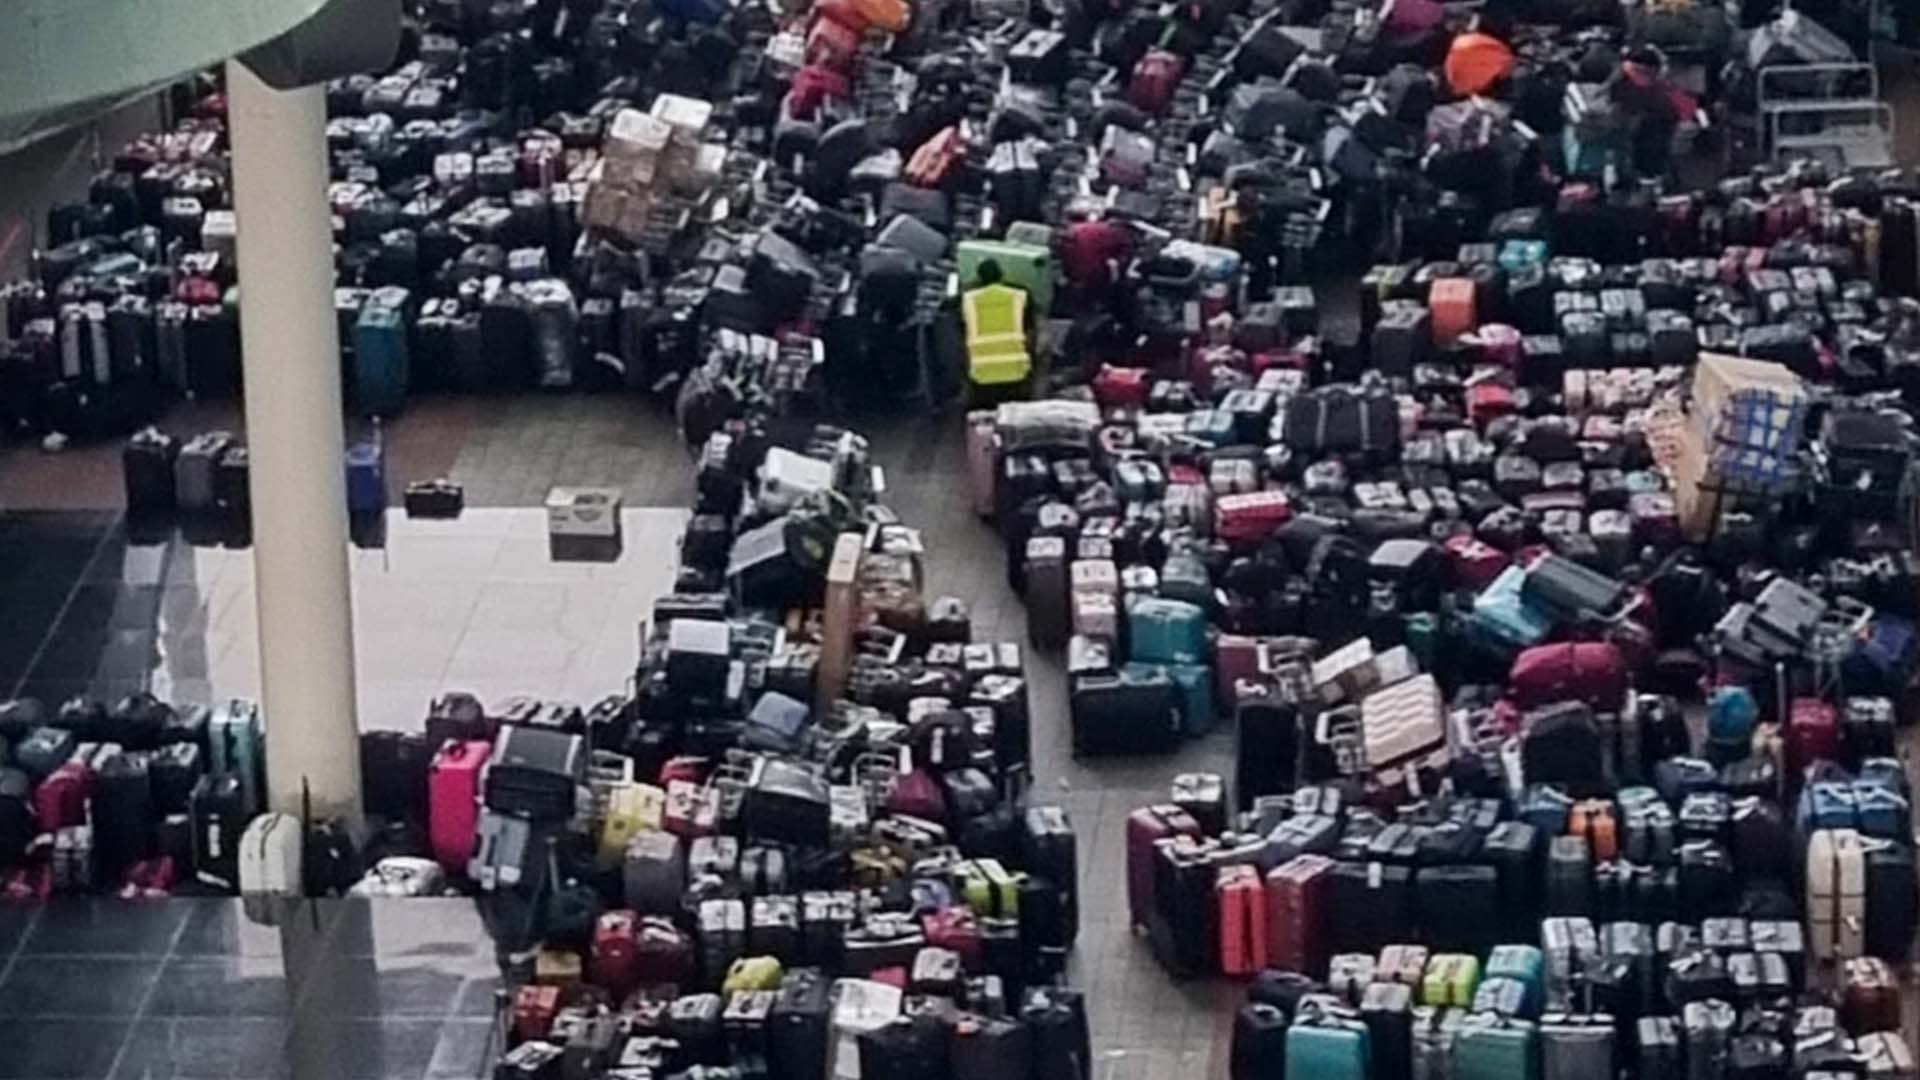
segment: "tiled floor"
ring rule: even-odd
[[[494,1041],[495,994],[502,976],[475,906],[464,900],[350,900],[261,905],[234,900],[180,899],[151,905],[76,900],[39,909],[0,909],[0,1078],[7,1080],[198,1080],[202,1078],[404,1078],[485,1076]]]
[[[392,483],[445,474],[465,485],[469,508],[457,522],[417,522],[392,513],[383,548],[355,548],[351,561],[363,727],[418,726],[429,698],[444,689],[561,695],[589,701],[622,688],[634,662],[640,618],[672,578],[673,543],[692,497],[691,466],[665,412],[629,398],[527,397],[425,401],[385,428]],[[78,692],[108,697],[144,686],[182,701],[258,691],[250,550],[192,544],[177,534],[129,537],[119,518],[119,464],[114,447],[77,447],[55,456],[15,446],[0,453],[0,603],[0,689],[54,700]],[[1081,833],[1082,929],[1073,978],[1091,992],[1099,1078],[1121,1080],[1223,1074],[1235,987],[1222,983],[1170,983],[1127,927],[1122,889],[1124,815],[1161,794],[1175,771],[1224,768],[1231,748],[1224,734],[1193,744],[1175,758],[1076,763],[1068,750],[1063,672],[1054,658],[1030,654],[1038,798],[1065,805]],[[978,636],[1024,641],[1024,610],[1006,583],[998,536],[967,509],[961,417],[854,419],[886,472],[889,504],[929,539],[928,592],[967,598]],[[613,564],[556,564],[547,559],[541,501],[550,486],[584,483],[620,486],[627,504],[624,555]],[[128,1017],[129,1047],[115,1075],[198,1076],[192,1063],[219,1057],[199,1041],[214,1034],[205,1020]],[[274,984],[247,992],[239,1023],[216,1034],[242,1058],[291,1034]],[[155,961],[89,967],[87,983],[114,982],[116,996],[151,989],[162,1004],[193,1000],[201,989],[176,987]],[[402,1026],[387,1037],[406,1076],[439,1036]],[[203,405],[179,411],[168,422],[178,433],[236,424],[231,411]],[[92,951],[117,954],[138,930],[115,928]],[[0,1078],[36,1075],[0,1062]],[[126,1071],[152,1059],[162,1062],[150,1072]],[[378,991],[385,1010],[389,984],[383,973]],[[194,969],[211,986],[217,971]],[[393,1000],[410,998],[403,978]]]

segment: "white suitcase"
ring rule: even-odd
[[[268,811],[254,818],[242,835],[239,858],[240,891],[244,895],[278,895],[297,896],[303,894],[302,826],[293,815]]]
[[[830,1080],[861,1080],[858,1037],[861,1033],[878,1030],[900,1016],[903,994],[898,988],[874,981],[850,978],[837,980],[833,986],[827,1074]]]
[[[1075,593],[1102,593],[1110,596],[1118,594],[1120,585],[1118,568],[1111,559],[1083,559],[1074,561],[1070,568],[1071,587]]]
[[[370,897],[415,897],[440,895],[446,885],[444,871],[435,860],[408,856],[392,856],[380,860],[351,890],[352,895]]]
[[[769,449],[759,471],[759,487],[755,502],[761,510],[770,515],[777,515],[791,509],[803,496],[830,488],[833,481],[832,463],[801,455],[780,447]]]
[[[1110,641],[1117,640],[1119,633],[1119,604],[1112,593],[1076,591],[1073,595],[1072,630],[1075,635],[1104,639]]]
[[[1866,902],[1865,859],[1862,838],[1854,829],[1816,830],[1809,837],[1806,859],[1806,907],[1810,954],[1817,960],[1840,959],[1862,956]]]
[[[1369,694],[1363,701],[1361,711],[1368,768],[1379,769],[1407,761],[1445,743],[1445,712],[1439,687],[1431,675],[1423,674]]]

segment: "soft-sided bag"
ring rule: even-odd
[[[1564,700],[1580,700],[1602,710],[1616,710],[1623,700],[1627,687],[1626,663],[1618,647],[1606,642],[1575,642],[1537,646],[1524,651],[1514,660],[1508,682],[1513,699],[1523,708],[1533,708]]]

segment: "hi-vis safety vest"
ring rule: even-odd
[[[977,385],[994,385],[1018,382],[1028,377],[1032,365],[1027,350],[1024,319],[1027,297],[1023,290],[1000,284],[993,284],[966,291],[962,303],[969,357],[970,378]]]

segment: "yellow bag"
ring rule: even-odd
[[[665,791],[653,785],[636,783],[616,786],[609,792],[596,852],[596,867],[603,872],[622,866],[626,851],[633,837],[640,832],[661,828],[665,799]]]
[[[783,970],[779,960],[771,955],[739,958],[732,963],[723,982],[722,991],[729,994],[761,990],[777,990],[782,980]]]

